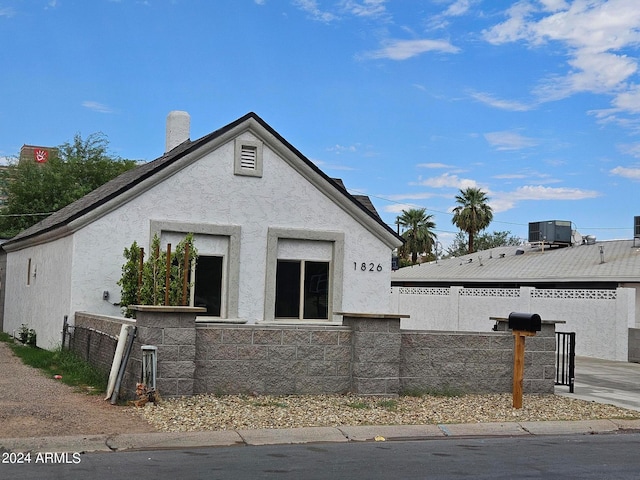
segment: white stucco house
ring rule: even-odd
[[[403,243],[400,237],[382,221],[367,198],[350,195],[340,182],[329,177],[253,112],[195,141],[189,139],[189,116],[184,112],[172,112],[168,117],[166,154],[123,174],[3,244],[6,257],[4,331],[11,332],[26,324],[37,331],[38,345],[49,349],[60,342],[63,319],[79,311],[121,316],[119,281],[124,260],[122,251],[135,241],[147,251],[154,234],[160,235],[162,245],[177,243],[186,233],[193,232],[199,256],[195,272],[195,287],[209,312],[201,320],[244,322],[339,322],[342,318],[334,312],[389,313],[390,305],[391,252]]]
[[[392,274],[393,310],[411,315],[402,322],[403,328],[441,330],[488,331],[494,324],[492,317],[507,317],[512,311],[538,313],[543,320],[559,320],[567,323],[557,325],[557,331],[576,332],[576,355],[613,360],[626,361],[635,341],[631,340],[640,326],[640,238],[626,240],[596,241],[560,248],[534,244],[499,248],[400,269]]]

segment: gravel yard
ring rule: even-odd
[[[0,341],[0,370],[4,373],[0,377],[0,438],[101,434],[138,433],[159,431],[172,432],[317,426],[413,424],[603,419],[608,418],[640,418],[640,412],[607,405],[552,395],[524,395],[523,409],[513,410],[511,394],[493,395],[437,396],[384,398],[343,395],[294,396],[226,396],[204,395],[163,401],[157,406],[149,405],[144,408],[113,406],[98,396],[82,393],[57,381],[22,363],[4,343]]]
[[[615,418],[640,418],[640,412],[623,409],[613,406],[552,395],[524,395],[523,408],[518,410],[512,408],[512,394],[439,396],[384,398],[361,397],[346,395],[290,396],[223,396],[205,395],[162,401],[156,406],[150,405],[136,410],[136,414],[142,415],[157,431],[176,432],[241,429],[288,428],[319,426],[426,424],[600,419]]]

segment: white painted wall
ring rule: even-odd
[[[64,317],[70,310],[71,272],[73,244],[73,237],[66,237],[46,244],[13,252],[7,256],[7,268],[4,331],[10,333],[17,332],[23,323],[37,331],[37,345],[44,348],[53,348],[61,343],[61,334]],[[27,286],[27,272],[29,260],[31,258],[31,278]]]
[[[619,361],[628,361],[628,328],[635,325],[636,289],[620,288],[613,290],[549,290],[524,287],[519,289],[471,288],[393,287],[392,292],[393,311],[403,314],[409,314],[411,318],[401,320],[402,328],[413,329],[468,331],[487,332],[494,326],[489,317],[507,317],[512,312],[527,312],[538,313],[543,320],[562,320],[567,323],[557,325],[557,331],[576,332],[576,355]]]
[[[239,226],[241,230],[240,241],[239,291],[238,317],[251,323],[264,319],[267,243],[268,228],[295,229],[324,232],[340,232],[344,233],[343,286],[341,310],[351,312],[389,313],[389,297],[391,249],[341,207],[318,190],[266,144],[263,151],[263,177],[234,176],[234,141],[231,140],[148,190],[61,240],[8,253],[7,312],[4,329],[14,328],[26,320],[33,323],[45,347],[58,338],[64,314],[71,319],[76,310],[108,315],[119,315],[120,287],[116,284],[121,275],[124,248],[136,241],[148,252],[151,238],[151,221]],[[26,260],[32,256],[38,268],[37,287],[26,288],[23,284],[26,277]],[[197,236],[195,244],[203,252],[228,244],[228,238],[217,239]],[[325,244],[311,247],[310,254],[326,256],[329,247]],[[305,245],[292,242],[282,246],[304,253]],[[246,132],[245,139],[259,140]],[[104,291],[109,292],[109,300],[102,299]],[[363,263],[368,267],[364,271],[360,270]],[[171,233],[166,239],[175,240]]]
[[[619,285],[622,287],[635,289],[636,294],[635,297],[635,305],[640,306],[640,283],[625,283]],[[631,328],[640,328],[640,308],[635,311],[635,323]]]

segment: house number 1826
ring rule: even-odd
[[[383,268],[381,264],[377,264],[377,266],[373,263],[368,263],[364,262],[360,263],[359,268],[357,262],[354,262],[354,270],[358,270],[365,272],[365,271],[374,272],[380,272],[384,269]]]

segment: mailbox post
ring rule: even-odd
[[[514,358],[513,387],[512,391],[513,397],[513,408],[519,409],[522,408],[523,385],[524,374],[525,340],[527,336],[535,336],[537,331],[541,331],[541,317],[537,314],[512,312],[509,316],[509,326],[514,336]]]

